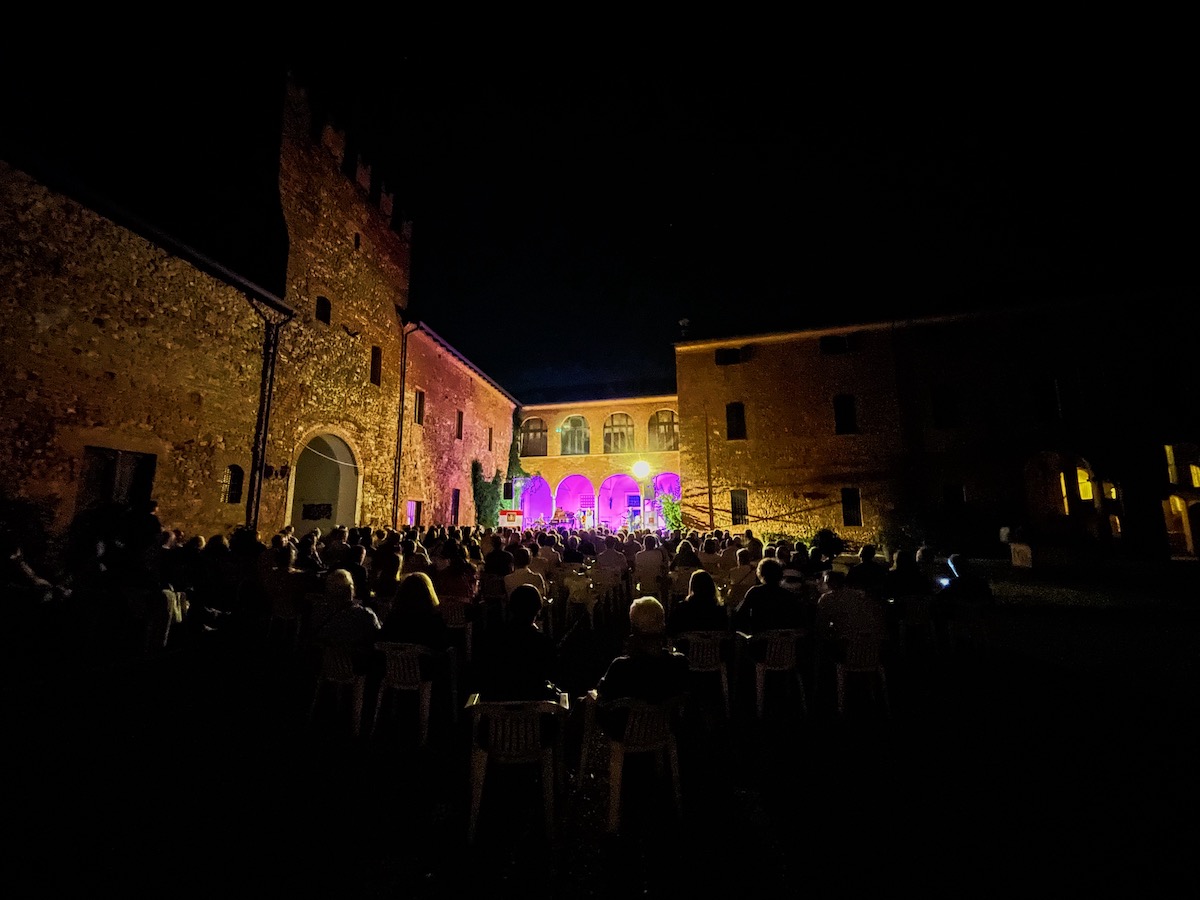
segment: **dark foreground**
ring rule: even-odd
[[[664,788],[649,765],[628,764],[622,832],[606,835],[606,752],[596,745],[588,774],[578,775],[579,719],[568,725],[569,788],[555,841],[544,839],[536,775],[514,768],[489,774],[476,846],[466,846],[469,730],[438,707],[429,746],[421,750],[401,731],[358,740],[306,727],[311,687],[300,671],[243,644],[217,644],[131,665],[10,678],[4,689],[7,731],[5,882],[24,896],[83,891],[121,895],[251,893],[352,897],[522,896],[527,897],[737,896],[757,891],[857,891],[871,889],[979,896],[1025,890],[1112,894],[1197,894],[1200,677],[1200,616],[1188,603],[1148,604],[1133,608],[1001,605],[990,622],[990,650],[897,659],[889,672],[893,716],[864,705],[841,721],[824,693],[804,717],[779,693],[760,722],[753,716],[752,681],[742,681],[732,721],[700,712],[689,719],[679,740],[685,813],[676,821]]]

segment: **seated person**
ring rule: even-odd
[[[784,566],[776,559],[765,557],[757,563],[756,570],[757,583],[746,591],[745,598],[735,614],[733,623],[735,630],[749,634],[769,630],[802,628],[805,624],[805,612],[800,596],[783,587]]]
[[[530,568],[532,558],[529,549],[518,544],[512,551],[514,566],[513,571],[503,577],[506,596],[510,596],[519,585],[526,584],[535,586],[543,598],[546,594],[547,588],[544,577]]]
[[[729,618],[718,597],[716,583],[711,574],[701,568],[691,574],[687,596],[674,607],[669,618],[667,632],[673,637],[688,631],[703,631],[708,630],[725,632],[729,631]]]
[[[445,622],[438,609],[439,601],[431,579],[425,572],[407,574],[401,582],[394,601],[379,635],[380,641],[419,644],[438,654],[443,654],[451,644],[451,637]],[[448,665],[440,656],[435,658],[423,658],[421,662],[422,675],[427,679],[449,673]]]
[[[316,633],[317,643],[324,646],[339,646],[347,648],[353,655],[355,670],[365,675],[369,670],[375,642],[379,637],[381,625],[374,611],[361,605],[356,595],[352,574],[343,568],[331,571],[326,582],[326,596],[329,613]]]
[[[627,640],[626,653],[612,660],[596,687],[597,698],[602,703],[626,699],[634,699],[655,703],[684,695],[688,687],[689,665],[685,656],[672,648],[665,636],[665,610],[656,598],[644,596],[633,601],[629,610],[631,632]],[[597,721],[603,731],[612,735],[623,735],[625,718],[621,710],[607,710],[600,708]]]
[[[557,652],[555,642],[539,628],[538,621],[543,605],[542,595],[534,585],[526,584],[515,588],[509,600],[507,622],[494,634],[485,636],[479,657],[478,691],[484,701],[501,700],[557,700],[557,692],[550,689],[557,676]]]

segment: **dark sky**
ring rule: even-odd
[[[412,309],[522,401],[671,389],[674,341],[687,337],[750,333],[1081,296],[1134,305],[1151,293],[1192,291],[1196,153],[1185,83],[1167,61],[1150,68],[1109,58],[1058,60],[1050,64],[959,60],[953,67],[821,66],[743,57],[711,60],[598,61],[589,57],[458,67],[408,60],[394,73],[399,106],[389,109],[387,76],[374,112],[390,123],[374,140],[411,181],[403,194],[414,221]]]
[[[1006,304],[1089,297],[1141,314],[1165,293],[1195,302],[1196,151],[1193,79],[1168,45],[1131,53],[1109,43],[1084,53],[1062,43],[1035,54],[1015,45],[998,52],[816,53],[811,42],[790,52],[725,48],[694,53],[478,52],[309,54],[289,68],[323,98],[394,189],[414,226],[410,309],[523,402],[673,390],[673,342],[687,338],[842,324]],[[77,54],[57,60],[54,80],[22,63],[4,71],[6,128],[50,135],[95,177],[136,181],[149,206],[191,202],[183,223],[220,218],[219,239],[246,248],[280,245],[271,157],[277,155],[276,71],[271,54],[214,54],[205,47]]]

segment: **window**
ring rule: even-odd
[[[456,413],[456,440],[462,440],[464,428],[464,414],[462,410],[458,410]]]
[[[746,361],[750,358],[750,348],[746,347],[739,348],[718,348],[715,352],[715,364],[719,366],[734,365]]]
[[[520,434],[520,456],[547,456],[547,427],[543,419],[537,418],[529,418],[522,424]]]
[[[493,427],[489,427],[488,432],[487,447],[488,451],[493,451]]]
[[[821,354],[842,354],[850,352],[852,348],[851,335],[830,335],[822,336],[819,340],[819,349]]]
[[[415,424],[423,424],[425,416],[425,392],[418,390],[414,392],[414,420]]]
[[[151,500],[158,458],[153,454],[144,454],[110,448],[85,446],[81,480],[77,500],[77,509],[88,510],[114,503],[136,507]]]
[[[1059,472],[1059,477],[1062,505],[1062,510],[1064,515],[1070,515],[1070,508],[1069,497],[1065,473]]]
[[[318,296],[316,302],[315,316],[317,320],[327,325],[331,323],[331,303],[329,299],[323,296]]]
[[[566,419],[561,428],[561,455],[586,455],[590,453],[590,433],[587,421],[583,416],[571,416]]]
[[[373,346],[371,350],[371,360],[370,379],[372,384],[378,386],[381,384],[382,359],[382,349],[378,346]]]
[[[406,513],[407,523],[412,526],[421,526],[423,502],[418,500],[408,500],[406,503]]]
[[[745,440],[747,435],[744,404],[740,402],[726,404],[727,440]]]
[[[459,525],[460,501],[460,490],[456,488],[452,489],[451,500],[450,521],[451,525]]]
[[[679,425],[676,413],[671,410],[660,410],[651,417],[649,423],[647,447],[652,450],[673,451],[678,450]]]
[[[842,488],[841,492],[843,525],[857,527],[862,525],[861,498],[859,488]]]
[[[634,452],[634,435],[635,427],[633,419],[628,414],[616,413],[607,418],[603,427],[603,453],[615,453]]]
[[[1168,470],[1168,481],[1173,484],[1178,483],[1178,473],[1173,445],[1164,445],[1164,449],[1166,457]]]
[[[749,523],[748,502],[748,492],[743,489],[735,489],[730,492],[731,521],[733,525],[743,525]]]
[[[1200,487],[1200,465],[1194,464],[1189,464],[1189,470],[1191,478],[1191,483],[1193,487]]]
[[[244,476],[243,469],[236,465],[231,465],[225,468],[221,483],[221,503],[236,504],[241,502]]]
[[[1092,482],[1090,475],[1087,470],[1081,467],[1077,467],[1077,474],[1078,490],[1080,499],[1084,501],[1089,501],[1093,500],[1094,494]]]
[[[859,432],[856,413],[856,404],[854,395],[843,394],[834,396],[835,434],[854,434]]]

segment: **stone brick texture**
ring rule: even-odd
[[[222,503],[220,482],[227,466],[239,465],[249,477],[259,398],[265,324],[248,295],[0,161],[0,349],[0,487],[8,497],[38,504],[51,531],[61,536],[76,513],[84,448],[89,445],[157,455],[154,491],[164,525],[202,535],[226,533],[246,520],[246,503]],[[391,523],[400,402],[401,320],[398,312],[408,307],[409,228],[393,229],[380,207],[393,208],[390,194],[372,203],[369,176],[351,179],[341,174],[345,141],[329,127],[315,141],[303,95],[293,89],[288,98],[280,162],[280,197],[290,235],[285,302],[295,313],[281,328],[258,527],[264,538],[288,521],[289,483],[305,443],[315,435],[332,434],[348,443],[362,472],[360,525]],[[515,400],[444,342],[420,330],[408,336],[408,417],[414,389],[427,391],[426,425],[405,428],[402,498],[424,501],[427,521],[447,521],[453,488],[460,489],[459,521],[474,523],[470,460],[479,458],[487,474],[507,468]],[[380,384],[371,383],[372,347],[381,350]],[[315,317],[318,296],[330,300],[330,323]],[[456,409],[464,410],[464,439],[454,437]]]
[[[881,528],[881,510],[893,501],[888,472],[902,454],[899,413],[896,401],[894,360],[887,335],[867,332],[855,354],[823,355],[816,336],[779,340],[746,340],[677,346],[676,360],[681,426],[682,507],[687,520],[702,527],[753,528],[758,533],[806,537],[827,526],[849,540],[865,540]],[[836,434],[833,397],[839,394],[853,395],[860,429],[858,434]],[[842,517],[842,487],[860,489],[862,526],[846,526]],[[744,404],[745,439],[728,439],[727,404]],[[749,521],[734,525],[730,494],[734,489],[747,491]],[[716,350],[738,350],[742,361],[718,366]]]

